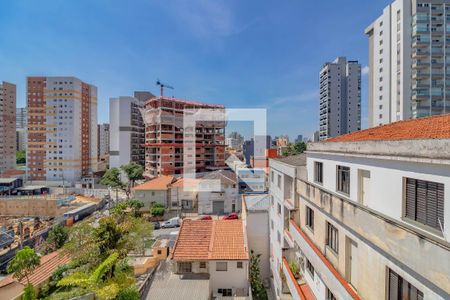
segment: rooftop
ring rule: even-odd
[[[162,175],[135,187],[134,188],[133,190],[139,190],[143,191],[150,190],[167,190],[169,185],[174,182],[175,178],[171,176]]]
[[[306,154],[299,154],[297,155],[288,156],[284,157],[272,158],[272,160],[278,161],[289,165],[298,166],[305,166],[306,164]]]
[[[247,211],[268,211],[268,210],[270,206],[270,195],[266,194],[256,194],[254,195],[243,195],[244,201]]]
[[[328,139],[324,142],[347,142],[370,141],[384,141],[413,140],[440,139],[450,139],[450,114],[400,121],[344,135],[343,135]]]
[[[183,99],[171,97],[161,96],[163,97],[159,96],[147,100],[146,104],[156,101],[163,100],[171,101],[182,104],[196,106],[200,106],[210,108],[225,108],[224,105],[216,104],[210,104],[197,101],[194,101]]]
[[[187,219],[183,221],[172,255],[172,259],[177,260],[248,260],[248,252],[243,224],[241,220],[191,220]]]

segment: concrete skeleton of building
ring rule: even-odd
[[[325,142],[309,144],[306,154],[270,161],[272,203],[270,211],[271,269],[273,276],[272,284],[278,296],[287,293],[295,299],[307,299],[306,295],[313,293],[316,299],[450,299],[450,228],[447,223],[450,216],[450,114],[414,120],[402,121],[330,139]],[[288,263],[298,264],[301,274],[299,279],[294,278]]]
[[[384,9],[382,15],[375,20],[365,31],[369,39],[369,127],[376,126],[406,119],[442,114],[450,112],[450,82],[447,78],[450,74],[446,72],[448,64],[450,52],[447,40],[447,36],[450,31],[450,2],[446,0],[396,0]]]
[[[361,129],[361,65],[356,61],[349,61],[344,57],[338,57],[332,62],[325,63],[320,72],[320,141],[332,137],[357,131]]]
[[[219,168],[224,167],[225,135],[224,137],[225,123],[224,105],[208,104],[167,97],[155,97],[146,102],[145,107],[145,174],[150,177],[161,175],[165,175],[182,174],[186,166],[191,171],[202,172]],[[195,131],[195,137],[190,137],[195,145],[195,147],[187,147],[192,154],[184,153],[184,145],[186,142],[186,131],[188,128],[184,128],[184,113],[193,113],[202,109],[215,111],[219,113],[223,112],[223,120],[209,121],[197,120],[194,128],[189,129]],[[185,156],[193,156],[186,161]],[[195,149],[195,157],[193,153]]]
[[[135,162],[143,166],[145,165],[145,125],[143,119],[143,110],[145,101],[155,96],[149,92],[141,91],[135,91],[133,97],[127,96],[123,96],[115,98],[110,98],[110,137],[109,142],[110,146],[109,153],[109,161],[110,167],[117,167],[127,164],[131,161]]]
[[[27,77],[27,124],[28,128],[27,171],[27,179],[34,182],[44,182],[73,183],[91,175],[97,168],[97,88],[74,77]]]
[[[6,82],[2,82],[0,85],[0,173],[15,168],[16,162],[16,132],[15,128],[16,120],[16,85]]]

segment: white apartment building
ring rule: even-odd
[[[109,155],[109,141],[110,135],[109,124],[103,123],[105,124],[98,124],[98,156],[99,160],[103,159]]]
[[[349,61],[344,57],[338,57],[332,62],[325,63],[320,72],[320,127],[319,132],[321,140],[356,131],[361,130],[361,65],[356,61]]]
[[[91,175],[97,168],[97,88],[74,77],[27,77],[27,123],[28,128],[27,173],[28,180],[35,182],[47,182],[71,184]]]
[[[3,81],[0,85],[0,173],[15,168],[16,162],[16,132],[15,128],[16,116],[16,85],[9,83]]]
[[[446,69],[448,62],[447,56],[450,52],[448,44],[447,35],[450,31],[450,0],[396,0],[385,8],[382,15],[375,20],[365,31],[369,39],[369,127],[372,127],[400,120],[442,114],[450,112],[450,83]]]
[[[148,92],[135,92],[134,97],[126,96],[122,96],[115,98],[110,98],[110,144],[109,155],[110,167],[119,167],[132,161],[144,166],[145,164],[145,125],[143,120],[142,111],[146,100],[154,96]]]
[[[310,292],[318,299],[450,299],[450,228],[447,223],[450,216],[450,114],[420,119],[396,122],[386,126],[374,128],[331,139],[325,142],[309,144],[306,156],[306,166],[298,167],[298,163],[284,163],[271,159],[271,192],[274,197],[271,220],[274,224],[271,233],[271,242],[279,248],[273,250],[273,267],[275,287],[297,299],[303,299]],[[300,271],[299,280],[293,277],[288,262],[298,264]],[[279,284],[277,272],[283,272],[285,280]],[[290,191],[295,191],[294,205],[289,201]]]

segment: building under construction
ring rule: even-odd
[[[183,147],[189,145],[186,149],[193,150],[191,146],[195,145],[195,155],[189,156],[193,159],[185,163],[192,165],[196,172],[202,172],[210,170],[214,170],[225,166],[224,160],[225,140],[225,121],[224,117],[225,109],[223,105],[206,104],[161,96],[148,100],[145,105],[145,145],[146,149],[145,154],[145,173],[148,177],[152,177],[160,175],[169,175],[182,174],[185,166],[184,164],[187,157]],[[206,121],[200,120],[195,123],[195,138],[191,144],[187,143],[184,127],[184,117],[185,113],[194,113],[200,109],[207,109],[218,113],[223,117],[218,119]]]

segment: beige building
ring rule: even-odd
[[[16,85],[9,83],[3,81],[0,85],[0,173],[15,168],[16,160],[15,151],[16,153]]]

